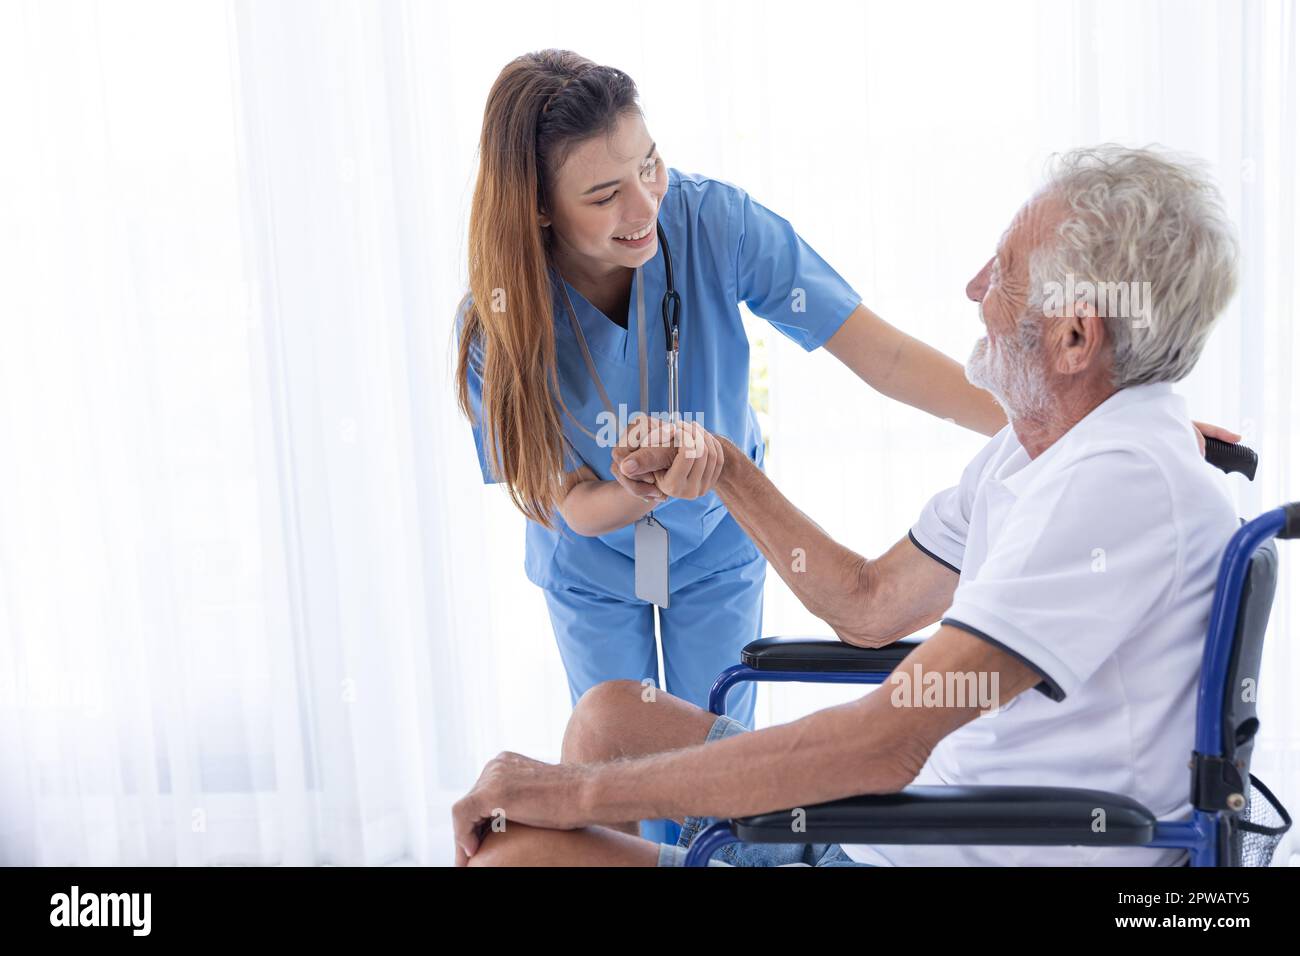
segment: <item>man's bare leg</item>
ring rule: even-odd
[[[717,717],[712,713],[657,689],[629,680],[605,682],[587,691],[577,703],[565,731],[561,762],[578,763],[602,762],[622,757],[639,756],[703,743]],[[469,861],[469,866],[654,866],[658,864],[659,845],[639,837],[636,821],[614,827],[592,826],[577,830],[551,830],[507,822],[504,832],[487,832],[477,853]]]
[[[478,851],[467,861],[470,867],[521,866],[547,866],[570,867],[593,866],[654,866],[658,865],[659,845],[629,834],[601,826],[594,826],[576,830],[554,830],[538,828],[508,822],[504,831],[487,833]]]
[[[633,680],[617,680],[603,683],[591,688],[579,699],[567,726],[562,747],[561,763],[592,763],[674,750],[704,742],[716,719],[710,712],[651,686],[645,686]],[[636,821],[613,825],[615,830],[634,836],[640,832]]]

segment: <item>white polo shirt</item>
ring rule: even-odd
[[[1196,687],[1219,560],[1238,523],[1221,474],[1203,460],[1183,400],[1164,383],[1130,387],[1111,396],[1032,462],[1009,425],[996,435],[964,471],[959,485],[934,495],[911,530],[913,542],[936,559],[961,571],[958,586],[943,621],[999,646],[1034,667],[1044,682],[1012,700],[993,716],[977,718],[939,743],[915,785],[1035,785],[1092,788],[1129,795],[1164,820],[1190,819],[1188,760],[1193,748]],[[896,846],[844,846],[851,859],[878,865],[1175,865],[1187,858],[1184,850],[1132,848]]]

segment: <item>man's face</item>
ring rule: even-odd
[[[564,255],[588,261],[592,271],[611,266],[635,268],[652,259],[657,251],[656,221],[659,205],[667,188],[667,173],[639,112],[624,113],[611,136],[597,135],[575,146],[554,176],[550,192],[552,209],[548,210],[554,238]],[[635,241],[622,238],[633,235],[643,236]]]
[[[967,285],[967,297],[979,304],[979,313],[988,333],[977,341],[965,368],[968,380],[992,393],[1012,417],[1029,415],[1043,408],[1049,397],[1046,380],[1046,355],[1043,346],[1045,318],[1029,309],[1029,256],[1036,246],[1047,239],[1057,220],[1057,209],[1040,197],[1022,207],[1003,236],[994,255]]]

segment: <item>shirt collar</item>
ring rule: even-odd
[[[1155,401],[1173,395],[1173,383],[1160,382],[1131,386],[1117,391],[1099,404],[1036,458],[1031,459],[1012,431],[1011,440],[1017,444],[1016,451],[999,466],[992,477],[1017,496],[1032,478],[1046,469],[1068,444],[1076,443],[1100,427],[1105,427],[1104,420],[1119,410],[1141,403]]]
[[[637,290],[635,276],[629,291],[627,328],[619,326],[595,307],[551,266],[549,270],[554,308],[553,317],[558,334],[572,339],[572,328],[568,310],[571,302],[580,327],[591,351],[606,359],[635,368],[638,362]],[[645,283],[644,302],[648,349],[651,355],[664,350],[662,344],[656,349],[655,329],[663,327],[656,321],[665,285],[662,254],[658,254],[640,269]],[[662,342],[663,336],[661,331],[657,341]]]

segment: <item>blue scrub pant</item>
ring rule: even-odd
[[[655,636],[655,606],[635,599],[629,600],[577,588],[545,590],[547,604],[574,703],[592,686],[612,679],[650,680],[671,694],[707,709],[710,688],[721,671],[739,662],[743,646],[762,636],[762,597],[767,562],[761,556],[745,565],[718,570],[671,593],[670,608],[658,609],[665,670],[662,681],[658,672]],[[756,692],[753,682],[735,686],[728,695],[726,714],[752,730]],[[670,821],[643,823],[642,835],[657,842],[675,843],[677,826]]]

